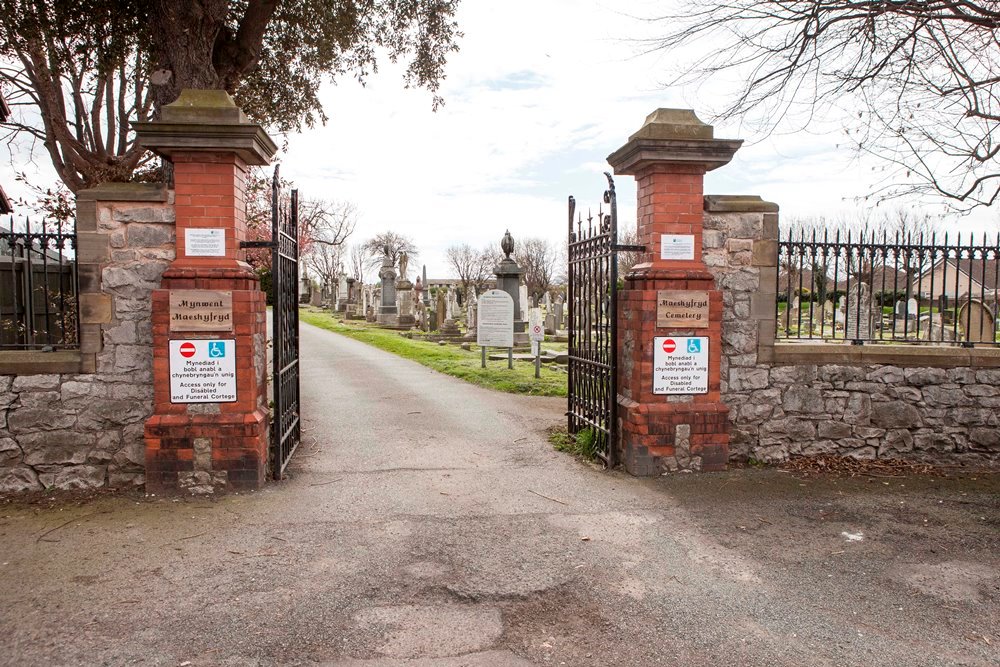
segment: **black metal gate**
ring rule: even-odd
[[[299,303],[298,244],[298,191],[293,189],[287,199],[282,196],[276,167],[272,187],[272,258],[271,267],[273,298],[272,329],[273,348],[271,461],[274,479],[281,479],[288,463],[300,440],[299,365]]]
[[[616,193],[612,176],[606,173],[608,187],[603,196],[603,202],[595,216],[590,210],[586,217],[577,213],[575,197],[569,196],[568,272],[568,430],[573,435],[589,430],[593,439],[594,452],[610,467],[616,464],[617,408],[617,302],[618,274],[617,251],[626,248],[618,245]]]

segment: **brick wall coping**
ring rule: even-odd
[[[1000,367],[1000,349],[990,347],[926,346],[885,344],[869,345],[852,345],[848,343],[777,343],[773,344],[771,364],[809,364],[822,365],[826,364],[849,365],[883,364],[904,367],[968,367],[989,368]]]

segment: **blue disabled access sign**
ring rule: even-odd
[[[666,336],[654,338],[653,363],[653,394],[701,394],[708,393],[709,364],[709,337]]]
[[[169,341],[170,399],[172,403],[214,403],[233,402],[237,401],[235,339],[189,339]]]

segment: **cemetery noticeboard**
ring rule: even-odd
[[[707,328],[709,324],[709,293],[705,291],[671,290],[657,290],[657,327],[700,328]]]
[[[235,402],[237,398],[236,373],[236,347],[234,339],[191,339],[187,340],[169,340],[170,403],[216,403]]]
[[[185,228],[185,257],[226,257],[226,230],[222,228]]]
[[[231,331],[233,327],[232,291],[201,290],[171,290],[169,298],[170,331]]]
[[[694,235],[661,234],[660,256],[661,260],[694,260],[695,239]]]
[[[493,289],[486,292],[479,297],[477,316],[477,344],[482,347],[492,347],[509,348],[513,347],[514,306],[512,297],[502,290]]]
[[[653,371],[653,394],[701,394],[708,393],[709,364],[709,337],[666,336],[654,338]]]

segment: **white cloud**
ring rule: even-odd
[[[633,18],[663,13],[663,3],[650,0],[593,1],[567,0],[485,2],[467,0],[460,5],[461,51],[450,57],[442,93],[447,103],[438,113],[431,112],[431,96],[424,90],[403,90],[401,68],[386,64],[363,88],[348,78],[320,93],[331,120],[328,125],[291,137],[281,170],[308,196],[354,201],[360,212],[357,241],[389,228],[415,238],[431,275],[448,274],[443,252],[451,243],[496,244],[508,227],[516,239],[542,235],[561,242],[565,234],[567,194],[575,195],[582,209],[597,204],[604,187],[605,156],[619,147],[655,107],[694,107],[707,119],[703,103],[722,98],[722,83],[708,83],[691,90],[661,88],[677,58],[658,53],[639,56],[637,39],[658,28]],[[705,192],[758,194],[781,205],[783,215],[817,215],[854,207],[851,199],[867,193],[873,180],[870,163],[857,162],[835,134],[778,135],[743,146],[732,163],[707,175]],[[630,177],[617,178],[622,224],[634,221],[634,183]],[[996,212],[984,211],[962,224],[995,224]],[[745,133],[738,127],[716,127],[716,137],[739,137]],[[6,168],[0,175],[6,185],[13,181]]]

